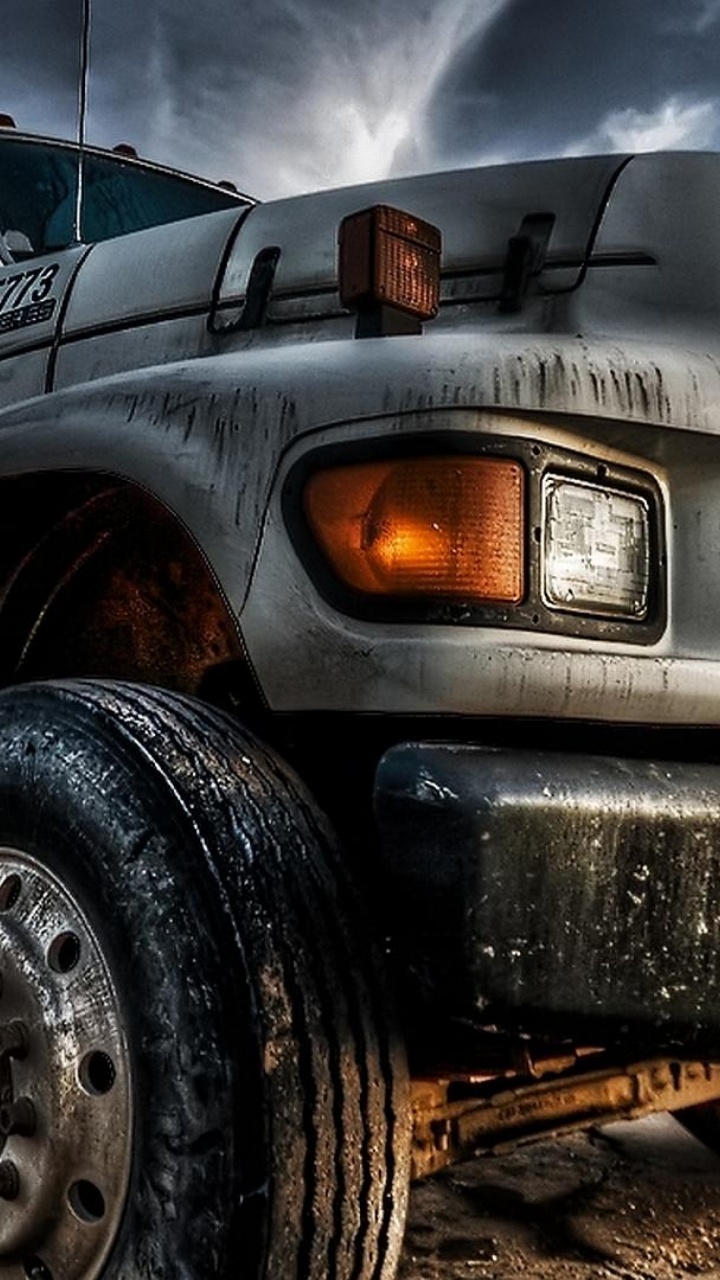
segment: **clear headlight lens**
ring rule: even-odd
[[[543,481],[543,563],[542,576],[544,601],[550,607],[640,621],[647,616],[650,579],[650,530],[649,503],[644,497],[596,484],[549,475]]]

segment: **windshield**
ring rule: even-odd
[[[181,176],[142,167],[114,157],[85,152],[84,160],[84,202],[81,238],[86,244],[225,208],[238,207],[247,202],[231,191],[225,192]],[[72,241],[78,169],[78,151],[72,148],[5,138],[0,141],[0,232],[19,231],[29,240],[28,253],[40,254],[68,246]]]

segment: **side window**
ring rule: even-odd
[[[47,233],[55,211],[66,204],[72,209],[77,178],[77,159],[73,153],[7,142],[0,149],[0,230],[13,259],[24,258],[70,244],[72,237],[72,211],[67,234],[56,239]]]
[[[68,247],[73,241],[78,171],[78,151],[71,148],[4,137],[0,142],[0,261],[11,261]],[[224,208],[241,207],[245,202],[235,194],[210,187],[199,181],[88,151],[83,157],[83,197],[82,240],[88,244]]]
[[[90,155],[85,159],[84,184],[83,238],[88,244],[149,227],[161,225],[225,208],[238,207],[238,196],[211,189],[179,177],[147,170]]]

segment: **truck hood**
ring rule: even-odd
[[[509,238],[517,234],[527,214],[555,214],[543,275],[545,291],[568,290],[578,282],[591,253],[596,233],[625,157],[611,156],[532,162],[414,177],[320,192],[259,205],[243,213],[227,210],[135,233],[94,245],[80,268],[68,300],[63,327],[64,338],[91,336],[101,330],[147,324],[174,314],[207,313],[213,299],[222,306],[243,300],[252,264],[259,252],[273,245],[281,250],[273,291],[274,299],[333,294],[330,310],[337,306],[337,237],[343,217],[377,203],[397,206],[440,227],[443,239],[442,270],[445,277],[473,277],[475,296],[491,296],[498,290]]]
[[[282,250],[273,290],[275,297],[330,291],[337,286],[337,231],[344,216],[380,203],[398,207],[441,228],[443,240],[442,270],[444,275],[499,275],[505,260],[509,238],[517,234],[525,215],[541,213],[555,214],[543,278],[551,289],[572,288],[582,271],[615,180],[628,158],[617,155],[533,162],[441,173],[325,191],[257,206],[247,215],[227,265],[222,288],[223,302],[243,298],[252,264],[259,251],[274,245]]]

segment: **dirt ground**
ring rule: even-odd
[[[660,1116],[632,1124],[614,1124],[594,1133],[525,1147],[505,1156],[488,1157],[460,1165],[414,1188],[400,1276],[402,1280],[694,1280],[720,1280],[720,1159],[687,1134],[670,1116]]]

